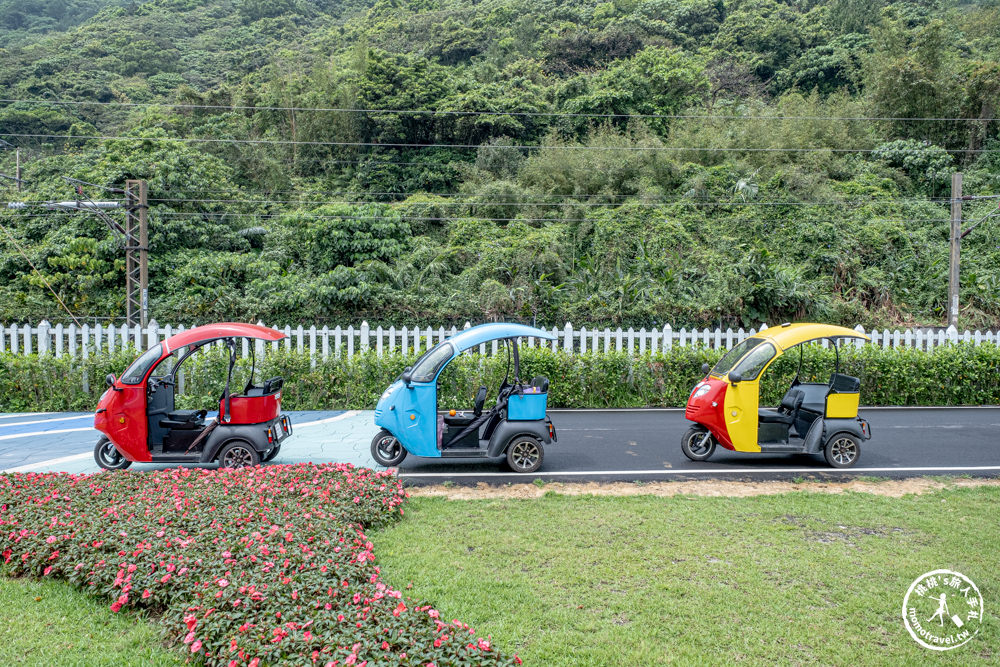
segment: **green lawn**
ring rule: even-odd
[[[0,665],[70,666],[75,665],[119,667],[127,665],[148,666],[183,664],[183,654],[162,649],[159,633],[155,625],[132,613],[112,614],[107,603],[77,590],[64,581],[41,581],[0,577],[0,609],[4,610],[0,627]]]
[[[371,535],[386,580],[436,605],[447,617],[462,619],[532,665],[644,665],[670,663],[827,664],[960,664],[1000,662],[1000,629],[995,610],[1000,608],[1000,487],[981,487],[894,498],[857,493],[835,495],[806,492],[747,498],[675,496],[604,497],[547,495],[537,500],[452,501],[428,497],[412,499],[400,525]],[[942,568],[960,571],[978,584],[985,601],[985,619],[980,634],[962,648],[940,653],[919,647],[906,632],[901,619],[902,599],[912,581],[923,572]]]

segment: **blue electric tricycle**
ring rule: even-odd
[[[494,458],[504,456],[511,470],[521,473],[533,473],[541,466],[544,456],[543,445],[557,440],[553,424],[546,414],[548,379],[540,376],[525,385],[520,380],[518,338],[525,337],[553,340],[552,335],[540,329],[518,324],[487,324],[464,330],[430,349],[411,367],[406,368],[381,396],[375,409],[375,425],[382,428],[371,443],[371,456],[380,464],[388,467],[397,466],[408,454],[431,458],[462,457]],[[439,412],[437,406],[437,380],[444,367],[466,350],[494,340],[502,341],[507,351],[507,369],[494,406],[484,411],[487,389],[484,385],[478,389],[472,410]]]

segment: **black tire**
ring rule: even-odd
[[[511,440],[506,451],[506,459],[508,467],[515,472],[525,474],[532,473],[538,470],[542,464],[544,457],[544,451],[541,443],[535,438],[531,436],[517,436]]]
[[[716,447],[716,441],[709,431],[702,428],[692,427],[686,432],[682,438],[681,445],[682,451],[691,461],[704,461],[711,457]]]
[[[279,452],[281,447],[280,443],[276,445],[262,458],[262,462],[268,462],[275,458]]]
[[[245,467],[255,466],[260,463],[260,455],[254,447],[245,441],[239,440],[233,440],[226,443],[221,449],[217,459],[220,467],[237,469]]]
[[[108,437],[105,436],[100,438],[95,447],[94,456],[97,463],[101,468],[108,470],[123,470],[129,467],[132,463],[120,453]]]
[[[837,468],[848,468],[854,466],[860,457],[860,443],[858,438],[851,434],[842,432],[836,434],[829,438],[824,448],[824,455],[827,462],[830,466]]]
[[[371,456],[378,464],[387,467],[393,467],[398,465],[405,459],[407,452],[395,436],[383,429],[376,434],[371,443]]]

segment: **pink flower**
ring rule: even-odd
[[[218,584],[220,588],[223,588],[229,585],[229,581],[227,579],[223,578],[218,580]]]
[[[199,640],[195,640],[191,645],[191,652],[194,653],[199,652],[202,646],[202,642]]]
[[[142,598],[144,599],[148,598],[151,596],[151,592],[148,588],[143,591]]]

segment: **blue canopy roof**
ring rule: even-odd
[[[447,340],[455,347],[456,353],[495,339],[503,339],[521,337],[531,337],[550,340],[555,338],[552,334],[541,329],[525,325],[508,323],[498,323],[480,325],[461,331]]]

